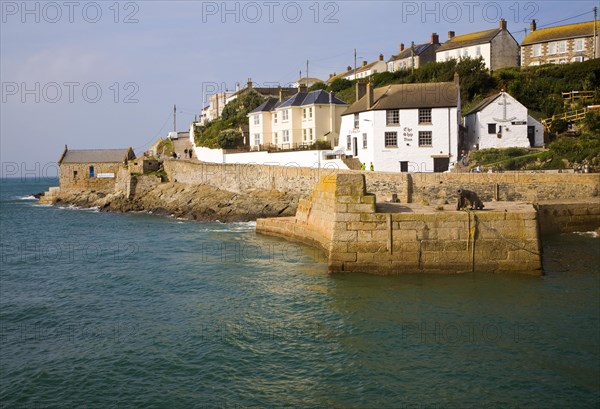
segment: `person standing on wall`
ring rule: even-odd
[[[370,171],[374,171],[374,166],[372,162],[370,162]]]
[[[366,169],[366,163],[361,163],[361,171],[365,171]]]

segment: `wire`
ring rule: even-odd
[[[550,26],[563,22],[579,17],[592,13],[594,12],[592,11],[588,11],[586,12],[585,12],[576,16],[571,17],[567,18],[540,26],[538,27],[541,28]]]
[[[142,148],[148,145],[154,141],[161,133],[169,120],[171,119],[173,115],[171,111],[169,115],[167,118],[160,129],[153,138],[143,144],[136,147],[133,149],[136,150]]]

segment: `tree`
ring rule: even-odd
[[[225,149],[229,149],[238,147],[242,142],[243,138],[242,134],[239,130],[233,129],[227,129],[220,132],[218,138],[217,142],[220,148]]]
[[[308,91],[325,90],[327,87],[327,85],[323,82],[316,82],[308,88]]]
[[[352,87],[352,82],[344,78],[339,78],[335,80],[329,85],[329,87],[330,91],[334,92],[338,92],[348,88]]]

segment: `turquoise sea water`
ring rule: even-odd
[[[540,277],[480,273],[456,276],[416,275],[381,277],[361,274],[328,276],[321,255],[311,248],[255,234],[253,224],[197,223],[144,214],[120,214],[37,205],[28,195],[56,184],[56,180],[25,181],[2,180],[0,200],[2,260],[0,283],[0,406],[8,408],[238,408],[242,407],[377,408],[454,408],[523,407],[532,408],[599,407],[600,399],[600,239],[588,234],[567,234],[548,237],[544,242],[546,276]]]

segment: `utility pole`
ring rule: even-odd
[[[309,68],[309,61],[307,58],[306,65],[306,73],[307,82],[306,84],[308,88],[308,84]]]
[[[595,5],[594,10],[594,43],[593,41],[594,47],[594,58],[596,58],[598,57],[597,48],[598,47],[597,40],[597,8]]]
[[[176,132],[177,132],[176,129],[176,106],[174,103],[174,109],[173,126],[173,131]]]
[[[354,80],[356,80],[356,60],[357,56],[356,47],[354,50]]]

